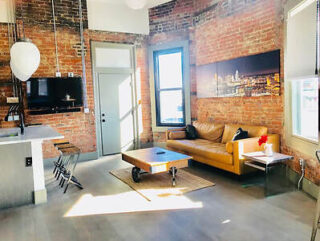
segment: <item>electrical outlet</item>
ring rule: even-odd
[[[13,118],[14,121],[19,121],[20,119],[19,115],[14,115]]]
[[[61,72],[56,72],[56,77],[59,78],[61,77]]]
[[[19,103],[19,98],[17,97],[7,97],[7,103]]]
[[[32,165],[32,157],[26,157],[26,167],[31,167]]]
[[[84,108],[84,113],[88,114],[90,111],[90,109],[88,108]]]
[[[72,72],[68,72],[68,77],[70,78],[74,77],[74,73]]]

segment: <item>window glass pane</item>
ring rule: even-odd
[[[161,91],[160,94],[160,120],[161,124],[184,124],[183,107],[182,90],[177,90],[179,91]]]
[[[318,107],[319,109],[318,102],[318,78],[314,77],[315,78],[309,78],[297,79],[292,81],[292,108],[293,134],[305,138],[316,141],[318,141]]]
[[[286,64],[285,69],[287,77],[293,77],[313,75],[315,73],[316,59],[316,50],[317,42],[316,44],[317,14],[317,0],[308,0],[306,1],[302,1],[299,5],[289,12],[288,16],[287,29],[287,51]]]
[[[181,52],[176,52],[178,53],[162,54],[158,56],[159,68],[159,79],[160,89],[171,88],[182,88],[182,67],[181,56]]]

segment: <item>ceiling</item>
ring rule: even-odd
[[[151,8],[164,3],[172,1],[173,0],[86,0],[88,1],[101,2],[120,5],[127,5],[126,1],[138,2],[145,1],[146,3],[145,9],[146,8]]]

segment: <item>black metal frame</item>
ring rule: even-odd
[[[153,55],[154,63],[154,71],[155,91],[156,113],[156,125],[159,126],[163,126],[176,127],[185,126],[186,124],[186,116],[185,101],[184,70],[184,52],[183,47],[180,47],[176,48],[162,50],[154,51]],[[182,87],[180,88],[172,88],[160,89],[159,67],[159,58],[157,58],[161,55],[170,54],[172,53],[181,53],[182,81]],[[183,123],[162,123],[161,120],[161,113],[160,96],[160,92],[163,91],[176,91],[181,89],[182,93],[183,117]]]

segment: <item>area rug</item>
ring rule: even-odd
[[[128,185],[137,192],[145,198],[150,201],[156,199],[183,195],[185,193],[209,187],[214,186],[215,184],[202,178],[192,174],[185,169],[179,169],[176,176],[176,186],[173,188],[172,183],[171,175],[168,173],[163,173],[151,175],[152,174],[142,174],[140,183],[135,183],[132,179],[131,172],[132,168],[127,168],[111,171],[110,173]]]

